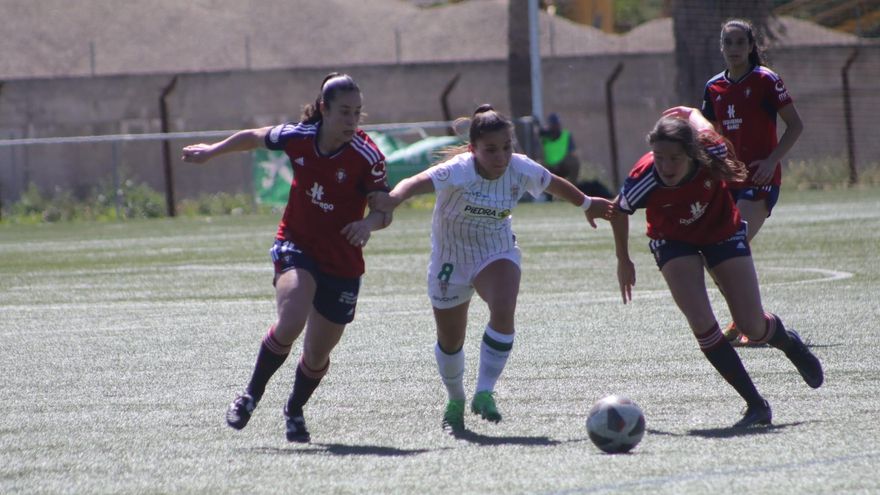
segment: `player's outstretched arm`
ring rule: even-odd
[[[597,227],[595,221],[596,218],[602,218],[606,220],[610,220],[614,211],[614,207],[613,203],[604,198],[587,196],[583,194],[580,190],[568,181],[551,173],[551,180],[546,189],[546,191],[554,196],[562,198],[574,205],[584,209],[586,218],[588,222],[593,228]]]
[[[636,280],[636,274],[634,265],[631,260],[628,251],[628,240],[629,218],[627,214],[615,214],[611,219],[612,230],[614,235],[615,245],[615,251],[618,262],[617,272],[618,280],[622,298],[624,304],[632,301],[632,288],[635,284]]]
[[[687,120],[692,127],[699,132],[716,130],[715,129],[714,125],[704,117],[700,110],[692,107],[680,106],[667,109],[663,112],[662,116],[672,116]]]
[[[370,200],[370,209],[390,213],[405,200],[416,195],[429,193],[434,191],[433,181],[426,172],[423,172],[400,181],[387,195],[375,195]]]
[[[258,128],[242,130],[223,140],[212,144],[200,143],[187,146],[182,149],[182,157],[183,161],[194,163],[203,163],[218,155],[232,152],[247,151],[263,146],[265,142],[265,138],[271,127]]]

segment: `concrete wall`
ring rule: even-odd
[[[698,105],[701,95],[688,102],[674,102],[674,65],[672,53],[544,58],[543,62],[545,110],[559,112],[564,125],[571,129],[584,159],[598,168],[610,184],[610,148],[605,103],[605,82],[619,62],[624,68],[614,87],[620,177],[646,149],[644,138],[663,108],[680,103]],[[8,81],[0,87],[0,139],[12,138],[160,132],[159,97],[174,74]],[[172,131],[234,129],[267,125],[298,118],[302,105],[314,100],[327,68],[302,68],[294,69],[182,74],[168,100]],[[509,109],[505,60],[475,62],[338,67],[354,76],[363,90],[368,123],[442,120],[439,95],[454,74],[462,75],[450,98],[454,115],[468,116],[478,103],[490,102],[503,112]],[[805,132],[788,158],[793,159],[846,156],[840,70],[853,48],[827,46],[791,48],[773,52],[773,66],[786,82],[806,125]],[[30,181],[44,190],[66,189],[81,195],[112,176],[114,154],[109,143],[0,148],[0,197],[4,202],[15,201]],[[880,160],[880,144],[872,122],[880,107],[877,82],[880,78],[880,46],[865,46],[850,71],[857,157],[863,163]],[[180,162],[176,157],[183,142],[172,142],[177,199],[218,191],[250,192],[249,161],[244,153],[199,166]],[[115,153],[125,176],[163,191],[161,143],[119,143]]]

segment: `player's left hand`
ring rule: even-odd
[[[593,228],[597,228],[595,221],[596,218],[601,218],[605,220],[610,220],[615,212],[615,208],[614,203],[604,198],[596,197],[591,197],[591,203],[588,209],[585,211],[585,215],[588,222]]]
[[[369,240],[371,235],[371,231],[366,221],[362,220],[347,224],[341,231],[341,233],[351,245],[361,248],[365,246]]]
[[[766,185],[772,180],[775,173],[776,163],[765,159],[752,162],[748,167],[755,170],[751,180],[758,185]]]

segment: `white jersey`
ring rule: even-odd
[[[475,265],[494,255],[515,249],[516,244],[512,229],[511,212],[526,191],[537,197],[544,191],[551,181],[551,174],[542,166],[524,155],[513,154],[507,169],[501,177],[493,180],[486,179],[478,175],[472,153],[463,153],[426,171],[431,178],[437,195],[433,214],[432,235],[432,258],[437,261]]]

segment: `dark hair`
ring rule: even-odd
[[[470,120],[469,137],[469,141],[472,145],[478,140],[486,134],[504,129],[511,129],[513,125],[510,119],[496,111],[491,104],[481,104],[474,112]]]
[[[687,156],[695,162],[698,166],[707,167],[711,175],[717,179],[739,181],[744,180],[747,176],[746,166],[735,157],[732,144],[725,138],[713,130],[698,132],[686,121],[677,117],[667,116],[659,119],[652,130],[647,136],[648,143],[653,144],[659,141],[665,141],[679,143],[684,149]]]
[[[723,39],[725,30],[729,28],[742,29],[747,35],[748,41],[753,47],[749,54],[749,63],[754,66],[762,65],[766,65],[764,58],[760,52],[759,45],[754,34],[754,30],[752,24],[748,21],[744,19],[729,19],[723,24],[720,35],[722,45],[723,47]]]
[[[335,100],[338,93],[343,92],[360,91],[360,89],[353,79],[349,75],[335,72],[331,72],[323,79],[320,92],[314,103],[306,105],[303,109],[301,117],[301,122],[311,124],[322,120],[323,117],[320,108],[320,104],[323,100],[325,106],[329,108],[331,102]]]
[[[512,121],[501,113],[497,112],[491,104],[486,103],[477,107],[471,118],[462,117],[454,120],[453,127],[459,135],[464,134],[458,130],[469,124],[468,137],[469,144],[473,145],[486,134],[504,129],[512,129],[513,125]],[[443,160],[448,159],[455,155],[468,151],[468,144],[444,148],[439,154]]]

